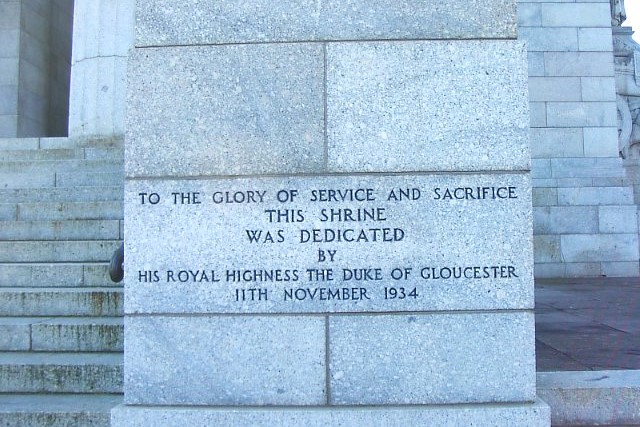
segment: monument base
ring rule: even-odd
[[[517,426],[548,427],[550,423],[550,409],[543,401],[539,400],[533,403],[466,405],[408,406],[324,407],[277,407],[263,408],[195,407],[145,407],[121,405],[113,409],[111,415],[111,426],[116,427],[172,427],[177,425],[192,427],[206,427],[214,425],[235,426],[297,426],[322,427],[330,425],[351,426],[418,426],[422,425],[439,426],[459,426],[463,425],[505,427]]]

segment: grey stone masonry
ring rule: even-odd
[[[1,0],[0,5],[0,38],[2,46],[0,50],[0,119],[0,137],[66,136],[67,132],[68,110],[69,103],[70,47],[73,1],[69,0],[53,0],[48,2],[17,0]]]
[[[255,1],[250,8],[235,2],[200,3],[197,12],[187,3],[141,0],[136,3],[136,37],[128,68],[125,170],[125,404],[111,412],[114,427],[162,424],[193,426],[206,424],[245,425],[514,425],[549,426],[549,411],[536,400],[533,307],[533,253],[526,50],[516,38],[515,0],[465,1]],[[606,109],[601,120],[612,121]]]
[[[520,38],[528,43],[532,169],[534,193],[535,277],[608,276],[636,276],[640,274],[637,211],[633,196],[633,191],[619,155],[611,20],[608,1],[572,2],[551,0],[518,2],[518,21]]]
[[[67,138],[0,139],[0,174],[3,178],[0,190],[0,349],[0,425],[26,425],[37,427],[56,425],[109,426],[109,408],[122,401],[124,332],[123,327],[124,293],[121,285],[109,281],[106,264],[122,239],[123,197],[123,146],[114,142],[104,143],[93,141],[80,146]],[[62,177],[66,175],[75,175],[77,186],[65,186]],[[96,175],[108,176],[112,185],[92,181]],[[31,6],[47,6],[50,2],[32,1]]]

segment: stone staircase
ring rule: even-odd
[[[34,138],[30,139],[0,139],[0,427],[11,426],[109,426],[109,409],[122,401],[123,361],[123,288],[108,279],[107,263],[123,237],[123,150],[121,142],[97,142],[78,148],[68,138]]]

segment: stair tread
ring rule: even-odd
[[[84,187],[30,188],[0,189],[0,202],[5,203],[56,202],[75,201],[101,201],[122,200],[123,196],[123,186],[108,185],[106,186],[84,186]],[[87,200],[82,198],[90,198]]]
[[[87,411],[104,412],[108,412],[112,408],[122,403],[124,397],[120,394],[20,394],[12,393],[10,394],[0,394],[0,413],[19,412],[83,412]]]
[[[57,317],[53,316],[41,317],[14,317],[0,317],[0,326],[13,325],[32,325],[36,324],[45,325],[68,325],[75,326],[79,325],[83,326],[96,325],[112,325],[119,326],[124,324],[124,319],[121,317]]]
[[[0,365],[26,366],[31,365],[37,365],[76,366],[99,365],[112,365],[117,366],[123,364],[124,356],[122,352],[27,352],[0,352]]]

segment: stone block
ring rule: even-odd
[[[3,1],[0,5],[0,29],[17,29],[20,27],[21,1]]]
[[[528,51],[528,63],[529,65],[528,70],[528,74],[530,77],[537,76],[545,76],[544,65],[544,56],[543,52],[534,52]]]
[[[313,44],[263,44],[259,45],[155,48],[134,51],[130,62],[128,130],[126,157],[126,175],[131,176],[181,176],[319,172],[324,164],[324,57],[322,45]]]
[[[12,85],[5,85],[0,87],[0,115],[18,115],[18,91],[16,86]]]
[[[22,353],[4,352],[0,354],[0,392],[16,394],[25,393],[99,393],[103,394],[112,393],[120,393],[122,389],[122,355],[117,353],[93,354],[82,354],[20,352]]]
[[[118,246],[117,242],[97,240],[95,241],[14,241],[10,242],[4,241],[0,241],[0,262],[40,262],[44,263],[53,262],[104,262],[110,259],[112,253]]]
[[[547,125],[546,102],[530,102],[530,124],[531,128],[537,128],[546,127]]]
[[[19,83],[18,74],[18,61],[14,58],[0,58],[0,86],[12,86],[17,87]]]
[[[83,318],[64,318],[52,319],[36,322],[32,326],[32,350],[37,351],[78,352],[122,352],[124,347],[123,318],[118,317],[101,319]]]
[[[120,220],[123,216],[123,202],[119,201],[74,202],[40,203],[21,203],[19,206],[19,214],[18,219],[22,221],[68,221],[93,220],[97,221],[112,220]],[[98,229],[106,224],[95,223]]]
[[[637,206],[601,206],[598,208],[599,216],[599,229],[600,233],[631,233],[638,232]]]
[[[26,318],[4,318],[0,320],[0,351],[30,351],[30,322],[34,319]]]
[[[553,176],[555,178],[582,178],[605,177],[611,177],[624,176],[624,171],[621,166],[621,160],[618,158],[570,158],[566,159],[550,159]]]
[[[565,277],[565,264],[560,262],[558,263],[546,263],[536,262],[534,270],[534,277],[537,279],[556,278],[560,278]]]
[[[13,221],[17,219],[17,205],[12,203],[2,203],[0,206],[0,221]]]
[[[606,128],[584,128],[584,153],[586,157],[607,157],[618,158],[618,132],[617,128],[611,127]]]
[[[552,207],[534,207],[533,211],[534,217],[534,234],[564,234],[571,233],[575,234],[584,233],[598,233],[598,207],[589,206],[570,206]]]
[[[21,116],[18,121],[18,130],[17,132],[20,137],[36,137],[41,136],[46,134],[46,124],[44,119],[41,121],[33,119],[27,116]]]
[[[94,138],[99,137],[110,137],[124,134],[124,121],[125,109],[121,107],[126,101],[126,69],[127,61],[126,57],[114,56],[98,57],[83,60],[74,64],[72,70],[69,117],[69,134],[74,137]],[[96,87],[102,89],[97,92]]]
[[[7,287],[74,287],[83,285],[83,272],[81,264],[55,264],[41,265],[19,264],[2,264],[0,267],[0,286]]]
[[[38,220],[36,221],[13,221],[9,222],[5,221],[0,222],[0,239],[5,240],[86,240],[93,239],[98,240],[119,239],[119,226],[118,221],[100,220],[80,220],[58,221],[46,221]],[[2,210],[0,207],[0,219]]]
[[[39,148],[39,138],[18,138],[14,137],[0,137],[0,152],[4,151],[27,150],[27,151],[36,150]],[[4,153],[0,153],[1,156]]]
[[[582,101],[616,101],[616,96],[615,79],[612,77],[581,77],[582,91]]]
[[[520,31],[522,30],[522,27],[540,27],[542,23],[541,5],[533,3],[519,3],[517,6],[518,26]]]
[[[639,258],[638,233],[634,234],[606,234],[584,235],[560,235],[562,252],[562,259],[566,262],[600,262],[613,261],[617,262],[624,261],[637,261]]]
[[[616,126],[617,120],[617,112],[615,102],[549,102],[547,105],[547,124],[551,127],[601,127]]]
[[[613,50],[612,41],[612,35],[611,28],[579,28],[578,31],[579,51],[594,51],[609,52]]]
[[[533,52],[568,51],[577,51],[579,46],[578,41],[578,32],[576,28],[560,28],[538,27],[524,27],[519,29],[519,39],[526,41],[528,50]]]
[[[0,288],[0,295],[4,301],[0,311],[0,316],[121,316],[124,296],[121,289],[106,289],[94,288],[90,289],[74,288],[52,288],[40,289]]]
[[[126,352],[125,357],[125,402],[129,404],[174,405],[321,405],[326,403],[325,322],[324,317],[303,317],[299,316],[281,317],[180,317],[155,316],[151,317],[127,317],[125,321]]]
[[[127,294],[127,313],[269,313],[461,310],[466,309],[525,309],[533,306],[531,282],[531,198],[527,174],[461,175],[428,175],[281,177],[192,180],[128,180],[125,193],[125,225],[127,264],[125,282],[131,285]],[[337,251],[330,266],[323,262],[329,251]],[[197,204],[188,204],[186,193],[197,193]],[[283,204],[287,194],[294,194],[295,201]],[[407,294],[416,293],[401,297],[401,286]]]
[[[589,177],[575,178],[569,177],[571,178],[558,178],[556,181],[556,186],[559,188],[572,188],[589,187],[593,186],[593,179]]]
[[[563,261],[560,249],[560,236],[556,235],[534,235],[534,247],[535,249],[534,254],[535,264],[544,263],[559,263]]]
[[[551,178],[552,172],[551,167],[551,163],[549,159],[533,159],[532,162],[531,176],[535,179],[542,179]]]
[[[17,128],[18,115],[0,115],[0,138],[10,137],[14,137],[17,135],[17,131],[18,127]]]
[[[7,173],[0,172],[0,184],[2,189],[25,189],[30,188],[55,187],[55,173],[51,171],[42,171],[37,173],[36,172],[28,173],[7,172]]]
[[[357,172],[513,170],[529,169],[526,73],[526,52],[523,44],[515,41],[423,41],[416,42],[380,43],[376,42],[332,44],[327,46],[327,110],[328,170],[338,172]]]
[[[444,38],[448,39],[507,38],[516,38],[516,0],[455,0],[445,3],[435,0],[420,1],[414,0],[404,0],[396,2],[353,0],[347,2],[333,0],[326,2],[283,0],[276,3],[266,0],[255,0],[250,7],[233,1],[198,3],[198,14],[193,14],[193,6],[187,3],[179,4],[171,0],[141,0],[136,2],[136,46],[185,45],[317,41],[383,40]]]
[[[532,182],[535,188],[553,188],[557,187],[557,181],[559,180],[553,179],[533,179]]]
[[[289,427],[297,426],[320,427],[335,425],[346,427],[356,427],[364,425],[372,427],[395,427],[425,425],[459,426],[464,425],[488,425],[496,427],[510,427],[516,425],[535,427],[549,427],[549,407],[542,400],[535,403],[482,405],[422,406],[394,407],[323,407],[310,409],[300,408],[249,408],[245,409],[205,408],[188,408],[117,406],[112,412],[111,425],[115,427],[143,427],[149,425],[160,427],[172,427],[178,425],[188,425],[194,427],[206,427],[214,425],[222,425],[233,427],[253,426],[258,427],[278,426]]]
[[[532,188],[532,199],[534,207],[539,206],[556,206],[558,203],[558,193],[556,188]]]
[[[629,205],[633,204],[633,189],[626,187],[592,187],[588,188],[558,188],[558,205]]]
[[[640,379],[637,370],[621,370],[615,371],[550,372],[538,374],[538,392],[541,398],[550,404],[552,421],[553,425],[632,425],[640,422]]]
[[[599,177],[593,178],[592,182],[594,187],[620,187],[631,186],[633,185],[633,181],[626,177],[627,176],[622,177]]]
[[[108,186],[115,186],[122,187],[124,183],[124,177],[117,171],[115,171],[102,173],[92,172],[63,173],[65,172],[56,173],[55,182],[56,180],[56,187],[65,188],[85,187]]]
[[[108,278],[108,266],[105,264],[84,264],[83,267],[83,279],[84,285],[89,287],[94,286],[111,286],[118,287],[122,285],[111,282]]]
[[[17,29],[0,29],[0,38],[3,42],[0,46],[0,58],[18,58],[19,54],[20,40],[20,31]]]
[[[581,101],[582,99],[580,78],[576,77],[529,77],[529,95],[531,101]]]
[[[53,149],[57,150],[64,149],[72,149],[76,148],[75,143],[71,138],[65,137],[44,137],[39,139],[40,143],[40,149]]]
[[[389,405],[535,401],[534,315],[530,313],[351,316],[334,316],[329,319],[330,353],[330,405]]]
[[[547,76],[592,76],[597,77],[599,76],[610,77],[614,76],[614,70],[610,52],[545,52],[545,71]]]
[[[36,426],[44,424],[50,427],[60,427],[74,424],[87,427],[109,426],[110,410],[122,402],[121,395],[61,394],[32,394],[28,395],[20,394],[0,395],[0,418],[6,425],[15,426]]]
[[[531,147],[532,157],[547,159],[555,157],[583,157],[583,130],[579,128],[532,128],[530,132]]]
[[[565,277],[570,278],[599,277],[601,276],[601,270],[599,262],[584,263],[576,262],[566,262],[565,269]]]
[[[608,277],[636,277],[640,276],[640,264],[636,261],[634,262],[605,262],[601,263],[601,275]]]
[[[542,25],[546,27],[611,27],[611,21],[609,5],[602,3],[542,3]]]

